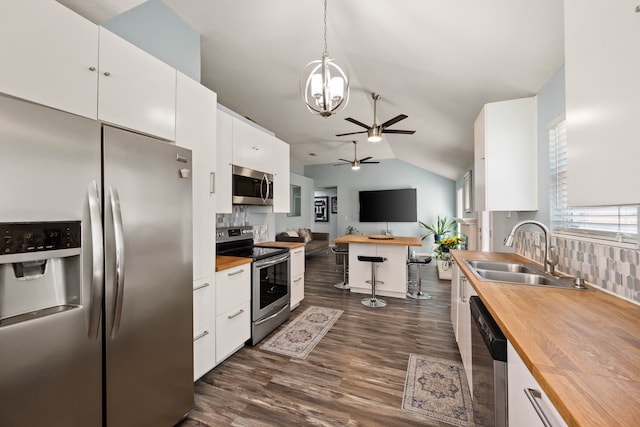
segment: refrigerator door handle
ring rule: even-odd
[[[91,231],[92,259],[91,299],[88,332],[88,338],[95,341],[98,337],[104,287],[102,285],[104,277],[104,256],[103,237],[99,193],[96,181],[92,180],[88,187],[88,193],[89,215]]]
[[[120,203],[117,189],[110,185],[110,198],[112,213],[114,228],[115,252],[115,301],[113,321],[111,332],[111,338],[115,338],[119,330],[121,320],[124,289],[125,272],[124,255],[124,234]]]

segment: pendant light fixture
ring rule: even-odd
[[[300,88],[304,101],[311,112],[316,113],[324,117],[328,117],[347,106],[349,95],[349,84],[348,73],[345,68],[340,66],[334,59],[329,57],[327,46],[327,0],[324,0],[324,50],[320,60],[315,60],[309,63],[304,67],[300,83]]]

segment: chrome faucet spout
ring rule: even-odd
[[[543,254],[544,264],[544,272],[554,275],[555,273],[555,265],[558,264],[556,248],[551,246],[551,234],[548,228],[541,222],[533,220],[524,220],[514,225],[508,235],[505,237],[504,242],[505,246],[512,247],[516,230],[524,225],[530,224],[535,225],[542,229],[545,241],[545,245]]]

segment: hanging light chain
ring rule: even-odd
[[[324,50],[322,56],[324,57],[328,57],[327,38],[327,0],[324,0]]]

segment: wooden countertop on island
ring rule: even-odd
[[[570,426],[637,426],[640,421],[640,306],[596,289],[586,290],[562,289],[484,281],[478,280],[463,260],[472,259],[532,263],[532,261],[514,254],[466,251],[452,251],[453,257],[500,327],[549,398]]]
[[[216,273],[224,270],[242,265],[252,263],[252,258],[241,257],[229,256],[218,255],[216,258]]]
[[[371,235],[355,235],[346,235],[333,239],[333,243],[373,244],[390,245],[405,246],[422,246],[422,238],[410,236],[393,236]]]
[[[273,241],[268,242],[255,243],[254,246],[266,247],[281,248],[294,249],[307,246],[304,242],[293,242]]]

